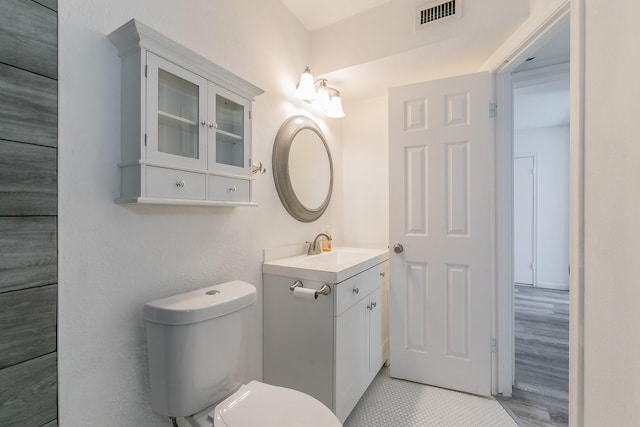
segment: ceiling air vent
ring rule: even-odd
[[[417,28],[423,28],[428,24],[448,18],[461,16],[461,0],[449,0],[451,1],[439,2],[432,2],[422,6],[417,9]]]

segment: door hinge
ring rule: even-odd
[[[252,118],[252,113],[250,109],[248,113],[249,113],[249,120],[253,119]]]
[[[148,65],[145,65],[145,78],[148,77]]]
[[[145,132],[144,139],[144,144],[146,148],[147,145],[147,135]]]
[[[497,113],[497,104],[493,102],[490,102],[489,105],[489,117],[491,118],[495,118]]]
[[[497,349],[496,339],[491,337],[490,344],[491,353],[496,353]]]

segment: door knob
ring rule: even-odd
[[[393,249],[395,253],[402,253],[404,250],[403,245],[398,243],[393,246]]]

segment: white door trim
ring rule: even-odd
[[[505,72],[511,73],[528,58],[530,54],[553,38],[562,27],[557,25],[569,20],[570,0],[554,0],[543,10],[532,16],[519,27],[487,60],[478,71],[488,71],[499,75]]]
[[[571,59],[570,70],[571,92],[570,167],[570,262],[573,267],[570,276],[570,352],[569,417],[572,426],[582,425],[584,408],[584,348],[583,344],[584,328],[584,127],[584,0],[562,0],[556,2],[541,19],[523,26],[492,55],[482,68],[496,74],[497,101],[499,110],[496,126],[496,259],[495,263],[496,279],[494,319],[492,321],[498,342],[497,359],[492,377],[494,393],[510,396],[512,391],[514,354],[513,329],[513,303],[512,270],[513,260],[512,233],[513,228],[512,183],[512,95],[513,88],[511,74],[535,49],[545,43],[560,25],[571,20]]]
[[[538,268],[537,264],[538,256],[538,174],[537,170],[538,166],[538,154],[534,152],[529,153],[525,153],[515,154],[513,158],[514,160],[518,158],[532,158],[534,167],[533,190],[533,245],[532,276],[532,286],[537,287],[537,274]]]
[[[584,426],[584,261],[584,112],[585,50],[585,26],[584,22],[585,0],[571,0],[570,81],[570,177],[570,225],[569,255],[571,270],[569,279],[570,293],[570,332],[569,381],[569,414],[570,426]]]

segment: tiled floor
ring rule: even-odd
[[[492,398],[486,398],[391,378],[389,374],[389,368],[384,366],[345,422],[344,427],[413,427],[443,426],[450,427],[497,427],[506,426],[513,427],[517,425],[498,402]]]

